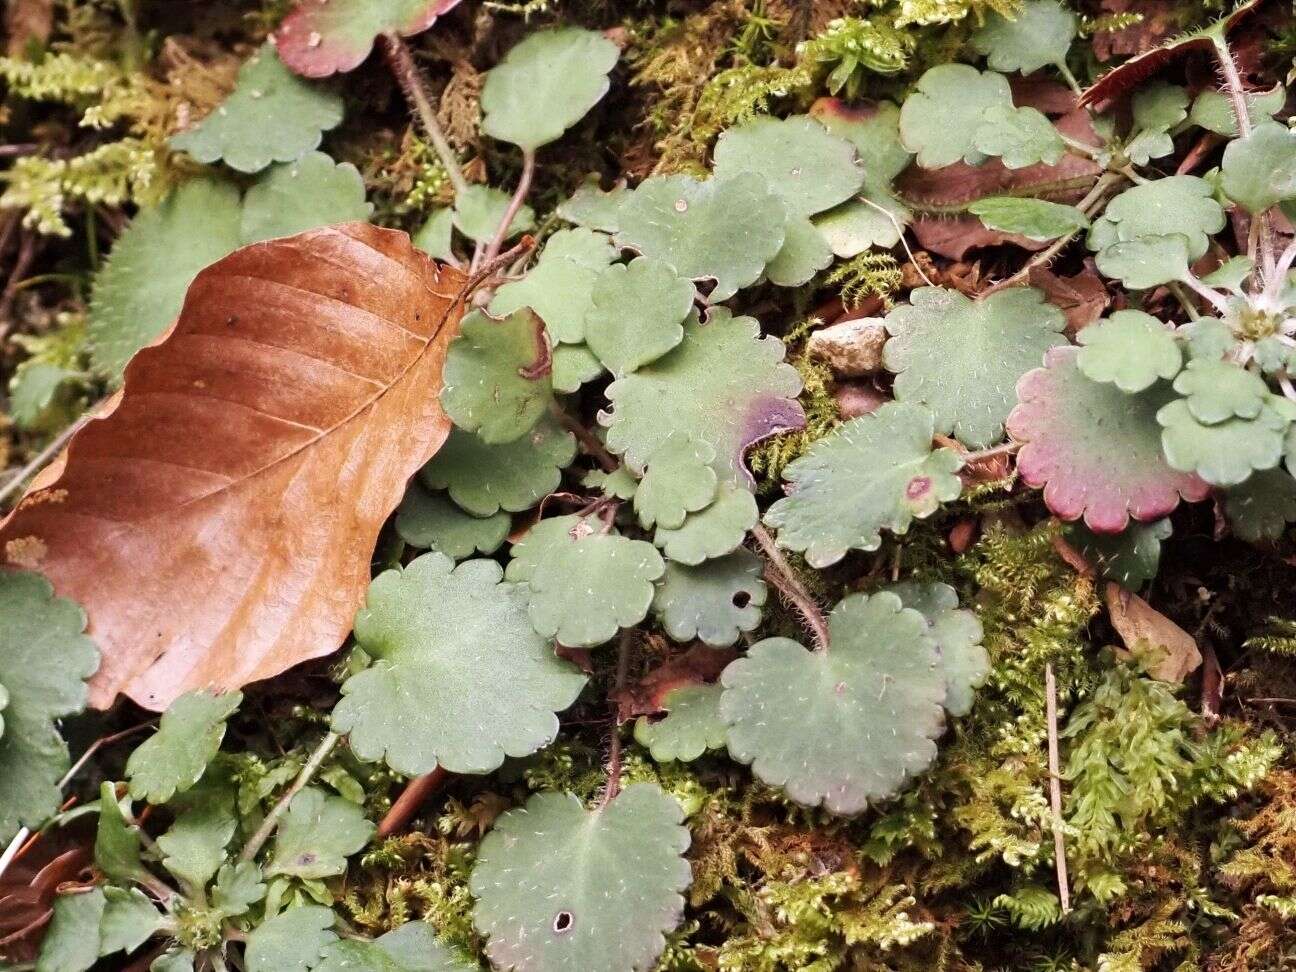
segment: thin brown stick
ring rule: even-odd
[[[1046,663],[1045,673],[1046,687],[1046,712],[1048,727],[1048,759],[1052,829],[1054,838],[1057,879],[1062,915],[1070,913],[1069,884],[1065,851],[1059,751],[1056,683],[1052,663]]]
[[[387,838],[403,830],[428,798],[443,786],[449,775],[445,769],[439,766],[430,772],[417,777],[409,781],[378,826],[376,836],[380,838]]]
[[[829,646],[829,635],[826,621],[818,604],[801,582],[778,548],[774,540],[762,524],[758,522],[752,529],[752,533],[765,558],[766,563],[765,576],[783,595],[799,613],[812,637],[815,651],[827,651]]]
[[[631,647],[634,639],[634,629],[624,629],[621,634],[618,647],[618,656],[612,689],[609,695],[609,704],[611,712],[611,729],[608,761],[606,765],[606,784],[598,806],[600,810],[606,807],[621,791],[620,781],[622,766],[619,722],[618,699],[627,679]]]
[[[329,732],[324,737],[311,755],[293,783],[271,810],[253,836],[242,849],[238,860],[245,862],[251,861],[273,834],[293,798],[308,784],[341,737],[337,733]]]
[[[382,36],[382,45],[393,73],[406,96],[415,110],[457,194],[468,190],[468,183],[459,167],[457,159],[437,120],[436,115],[426,91],[421,73],[415,64],[412,54],[403,39],[397,33],[389,33]]]

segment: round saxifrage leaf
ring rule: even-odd
[[[622,184],[606,192],[601,189],[597,175],[592,175],[586,179],[567,201],[557,207],[556,212],[560,217],[576,225],[608,233],[615,233],[619,226],[619,208],[630,193]]]
[[[423,482],[432,489],[446,489],[456,504],[474,516],[487,517],[500,511],[517,512],[528,509],[557,488],[561,481],[561,470],[571,463],[576,453],[575,438],[546,415],[522,438],[500,445],[488,445],[475,435],[454,429],[439,451],[419,473]]]
[[[725,556],[739,547],[743,542],[747,533],[757,522],[759,513],[754,496],[744,488],[722,482],[714,501],[702,510],[689,514],[678,528],[657,527],[654,536],[654,542],[670,560],[687,565],[698,565],[709,559]]]
[[[457,260],[452,246],[453,210],[444,207],[435,209],[419,230],[414,232],[411,239],[414,245],[436,259],[443,261]]]
[[[1114,243],[1100,250],[1095,259],[1096,266],[1103,275],[1118,280],[1128,288],[1135,290],[1148,289],[1162,284],[1185,279],[1189,268],[1188,238],[1182,234],[1144,236],[1133,240]]]
[[[686,322],[683,342],[668,354],[609,385],[606,392],[613,410],[599,418],[608,428],[607,447],[623,455],[633,470],[642,470],[649,457],[674,430],[684,430],[716,450],[715,470],[722,481],[746,485],[753,483],[742,458],[748,446],[776,432],[801,427],[805,416],[796,399],[803,385],[797,370],[783,360],[786,348],[776,337],[761,337],[758,322],[749,317],[734,317],[726,308],[714,307],[705,325],[692,318]]]
[[[307,972],[318,964],[326,948],[338,939],[333,931],[334,915],[331,909],[316,905],[307,905],[289,909],[256,926],[248,935],[245,953],[246,972]]]
[[[623,466],[619,466],[610,473],[599,469],[591,470],[582,478],[582,485],[602,491],[605,496],[625,500],[631,500],[638,488],[638,480]]]
[[[571,543],[600,531],[604,525],[597,515],[580,516],[575,513],[540,520],[510,546],[510,560],[505,573],[506,580],[515,583],[528,583],[541,565],[550,561],[562,543]]]
[[[1041,163],[1055,166],[1065,153],[1066,146],[1058,132],[1044,115],[1035,108],[994,105],[986,110],[974,135],[973,143],[976,149],[987,156],[999,157],[1007,169],[1018,169]]]
[[[1174,389],[1185,397],[1189,410],[1197,421],[1206,424],[1216,424],[1235,417],[1249,419],[1256,418],[1271,398],[1267,385],[1259,375],[1227,360],[1214,361],[1197,359],[1189,362],[1186,368],[1175,378]]]
[[[363,807],[340,796],[328,794],[316,787],[307,787],[294,796],[276,831],[272,855],[265,872],[266,876],[286,875],[307,880],[315,880],[340,874],[346,870],[346,858],[362,849],[367,843],[375,828],[366,818]]]
[[[789,217],[809,217],[847,200],[862,186],[864,173],[851,143],[836,135],[807,115],[784,118],[762,117],[722,132],[714,148],[714,176],[719,180],[743,173],[754,172],[763,176],[771,190],[781,198]]]
[[[474,242],[486,243],[492,240],[510,205],[510,196],[498,188],[476,184],[472,184],[456,195],[453,212],[453,226]],[[530,206],[524,205],[518,209],[507,230],[506,239],[534,228],[534,212]]]
[[[559,231],[549,238],[536,264],[523,279],[507,283],[500,287],[490,304],[491,314],[501,316],[528,306],[540,315],[553,342],[577,344],[585,339],[585,318],[592,305],[594,287],[602,271],[616,258],[616,251],[607,235],[580,228]]]
[[[555,391],[562,393],[572,393],[579,390],[581,386],[605,373],[603,365],[585,344],[560,344],[553,348],[552,381]]]
[[[450,772],[487,773],[499,767],[506,756],[526,756],[551,742],[559,729],[556,713],[570,706],[586,681],[574,667],[557,658],[549,641],[535,632],[526,615],[526,591],[501,581],[502,569],[492,561],[472,560],[456,566],[442,554],[430,553],[413,560],[405,569],[384,572],[371,583],[365,606],[356,616],[356,643],[376,660],[372,666],[348,678],[332,717],[334,731],[350,734],[351,748],[363,760],[384,759],[390,767],[409,776],[426,773],[441,765]]]
[[[314,968],[314,972],[479,972],[480,966],[461,957],[450,947],[440,941],[431,925],[421,920],[412,920],[370,942],[353,939],[336,941],[325,950],[323,962]]]
[[[297,161],[275,166],[262,174],[245,195],[240,223],[241,242],[245,244],[297,234],[317,227],[370,219],[373,205],[366,202],[363,178],[352,163],[336,163],[322,152],[309,152]]]
[[[570,26],[531,34],[511,49],[502,62],[487,73],[480,100],[483,114],[482,132],[530,151],[558,139],[568,128],[577,123],[609,90],[608,75],[620,56],[617,46],[599,33]]]
[[[987,56],[987,66],[997,71],[1031,74],[1048,65],[1065,65],[1068,51],[1077,31],[1077,17],[1055,0],[1026,0],[1010,19],[993,10],[987,15],[985,23],[972,35],[972,43],[977,52]]]
[[[650,456],[643,475],[634,495],[634,507],[642,527],[648,529],[655,525],[665,528],[679,528],[684,522],[687,514],[706,508],[716,497],[717,477],[711,465],[715,458],[715,451],[710,445],[694,438],[686,432],[677,432],[669,436]]]
[[[1282,537],[1288,523],[1296,522],[1296,479],[1285,469],[1270,469],[1255,473],[1240,485],[1227,490],[1224,499],[1224,510],[1233,531],[1240,539],[1253,543],[1276,540]]]
[[[1198,94],[1192,105],[1189,118],[1192,123],[1217,134],[1232,138],[1238,135],[1236,117],[1230,97],[1222,92],[1213,88],[1206,88]],[[1250,92],[1245,97],[1251,122],[1255,126],[1281,112],[1286,100],[1286,89],[1280,82],[1268,91]]]
[[[396,529],[401,539],[415,547],[436,550],[455,560],[461,560],[475,553],[490,554],[501,546],[509,533],[512,519],[502,511],[487,517],[476,517],[466,513],[442,494],[429,492],[417,480],[408,486],[396,519]]]
[[[668,264],[646,257],[639,257],[627,265],[613,265],[602,271],[593,285],[583,332],[589,348],[614,375],[621,376],[657,359],[678,345],[684,337],[683,324],[693,305],[695,289],[690,281],[677,275]]]
[[[786,227],[783,246],[766,267],[766,275],[769,281],[779,286],[790,287],[799,286],[809,281],[817,271],[824,269],[832,263],[833,251],[829,240],[808,217],[789,217]]]
[[[1094,565],[1103,577],[1116,582],[1132,591],[1136,591],[1157,575],[1162,542],[1172,536],[1172,528],[1169,518],[1145,524],[1132,522],[1120,534],[1100,534],[1092,532],[1080,522],[1068,526],[1067,537],[1087,560]]]
[[[926,769],[937,754],[934,740],[943,728],[942,704],[947,693],[936,644],[927,632],[927,622],[919,612],[904,608],[896,594],[883,592],[872,595],[852,594],[840,602],[829,616],[830,648],[814,653],[788,638],[762,640],[724,670],[721,715],[728,726],[728,747],[732,758],[749,765],[761,781],[784,789],[794,801],[844,815],[858,814],[871,803],[895,794],[906,779]]]
[[[163,715],[157,732],[136,748],[127,761],[126,770],[131,796],[155,804],[167,803],[177,792],[186,791],[201,778],[208,764],[218,751],[226,729],[226,719],[241,705],[242,695],[238,691],[216,696],[207,691],[195,691],[178,698]]]
[[[372,49],[375,39],[385,33],[396,33],[407,37],[428,29],[440,15],[454,8],[461,0],[299,0],[298,5],[284,20],[274,38],[282,60],[297,74],[309,77],[321,77],[352,70],[364,61]]]
[[[285,68],[273,44],[267,43],[241,67],[235,88],[225,101],[193,128],[171,138],[171,147],[190,153],[197,161],[208,164],[222,160],[234,170],[254,174],[274,162],[291,162],[319,146],[323,131],[336,127],[343,118],[342,99],[336,93],[312,87]]]
[[[778,530],[779,545],[803,553],[809,565],[820,569],[838,562],[850,549],[873,550],[880,546],[883,527],[897,534],[905,533],[913,519],[929,516],[943,502],[956,499],[961,492],[960,457],[950,449],[932,450],[933,420],[930,410],[914,404],[886,403],[874,413],[851,419],[814,443],[805,454],[792,462],[784,472],[790,494],[774,503],[766,513],[765,522]]]
[[[185,182],[156,207],[142,208],[117,239],[102,269],[94,277],[88,335],[92,364],[98,373],[115,381],[127,363],[137,350],[152,341],[178,316],[189,284],[201,269],[234,251],[241,244],[240,229],[241,210],[238,191],[234,186],[201,177]]]
[[[1090,220],[1074,206],[1064,205],[1043,200],[1008,196],[990,196],[968,205],[968,211],[977,216],[987,228],[1025,236],[1030,239],[1040,241],[1051,240],[1088,227]]]
[[[759,557],[744,547],[726,556],[706,561],[698,566],[688,566],[672,561],[667,563],[665,573],[657,588],[653,602],[653,610],[672,639],[683,643],[698,639],[709,645],[722,647],[734,644],[741,633],[754,630],[760,622],[761,610],[767,599],[767,587],[762,578],[763,564]]]
[[[958,593],[948,584],[907,581],[890,585],[885,589],[897,595],[905,607],[918,611],[928,623],[928,632],[937,645],[946,687],[944,707],[951,715],[962,716],[971,711],[975,690],[984,683],[991,669],[989,657],[982,645],[983,628],[974,611],[958,608]]]
[[[665,566],[653,544],[612,534],[595,534],[552,544],[531,571],[528,614],[535,630],[570,647],[593,647],[611,640],[619,629],[636,625],[646,616],[654,594],[653,582],[662,576]]]
[[[1156,418],[1162,427],[1161,443],[1166,460],[1171,467],[1197,476],[1214,486],[1235,486],[1247,480],[1253,472],[1275,468],[1282,459],[1287,432],[1296,416],[1296,407],[1286,398],[1271,395],[1254,418],[1230,418],[1214,424],[1204,424],[1195,417],[1188,400],[1180,399],[1168,403],[1157,412]]]
[[[1049,350],[1044,367],[1028,373],[1018,385],[1019,404],[1008,419],[1008,432],[1014,440],[1024,443],[1017,457],[1017,470],[1027,485],[1044,489],[1044,499],[1050,510],[1063,520],[1083,519],[1095,532],[1112,533],[1123,530],[1131,517],[1143,521],[1157,520],[1173,511],[1181,498],[1193,502],[1203,499],[1210,489],[1199,477],[1173,470],[1162,454],[1157,411],[1168,400],[1169,390],[1160,384],[1138,394],[1126,394],[1113,385],[1095,382],[1084,376],[1076,365],[1079,348],[1062,347]]]
[[[0,572],[0,681],[10,699],[4,711],[5,727],[0,739],[0,842],[7,842],[21,826],[35,828],[58,809],[62,797],[57,782],[68,766],[68,750],[56,727],[56,720],[80,711],[86,705],[86,681],[98,667],[99,653],[93,641],[83,634],[87,620],[81,608],[70,600],[54,597],[52,587],[44,578],[32,573]]]
[[[551,371],[547,368],[550,352],[542,321],[532,309],[523,307],[498,320],[477,309],[463,318],[459,335],[450,343],[445,360],[441,401],[445,411],[460,429],[475,433],[486,445],[500,445],[518,440],[533,428],[553,398]]]
[[[650,177],[625,197],[618,210],[617,243],[644,256],[660,259],[682,276],[695,280],[708,279],[716,281],[709,300],[717,303],[733,296],[738,290],[755,282],[783,245],[787,215],[782,202],[762,177],[755,173],[741,173],[733,177],[699,182],[685,175]]]
[[[1113,313],[1111,317],[1081,329],[1077,337],[1082,347],[1076,358],[1077,367],[1090,380],[1114,384],[1124,393],[1138,393],[1150,387],[1159,379],[1173,379],[1180,371],[1183,356],[1171,330],[1151,315],[1135,310],[1121,310]]]
[[[1296,134],[1282,124],[1266,120],[1255,126],[1249,136],[1231,141],[1226,146],[1221,163],[1222,187],[1228,197],[1253,214],[1259,214],[1279,203],[1296,197]]]
[[[884,319],[890,336],[883,350],[883,366],[897,375],[893,391],[897,401],[927,405],[935,416],[935,433],[952,433],[959,441],[976,450],[1001,440],[1005,421],[1014,403],[1016,382],[1029,370],[1039,365],[1046,350],[1067,342],[1062,333],[1066,317],[1035,288],[1010,288],[975,302],[953,289],[926,287],[911,292],[909,305],[898,305]]]
[[[924,168],[940,168],[961,161],[974,165],[980,165],[987,157],[975,148],[975,136],[982,123],[984,114],[990,107],[999,106],[1012,110],[1013,105],[1011,91],[1005,76],[992,72],[981,72],[971,66],[960,64],[944,64],[930,69],[920,78],[915,89],[903,103],[900,115],[900,133],[904,147],[917,155],[917,163]]]
[[[1088,245],[1093,251],[1101,250],[1114,244],[1151,236],[1183,235],[1187,241],[1189,261],[1198,259],[1206,252],[1210,237],[1224,228],[1226,220],[1222,207],[1214,198],[1211,184],[1196,176],[1178,175],[1155,180],[1131,187],[1112,199],[1101,217],[1095,221],[1089,235]]]
[[[665,934],[675,928],[683,913],[682,891],[690,884],[691,870],[683,854],[690,842],[679,803],[654,784],[638,783],[628,786],[605,807],[589,811],[571,794],[541,793],[500,817],[480,846],[469,886],[477,901],[473,914],[474,926],[487,938],[486,953],[497,968],[527,972],[622,972],[650,968],[666,946]]]
[[[636,721],[634,732],[636,742],[648,749],[654,760],[660,763],[673,761],[692,762],[709,749],[719,749],[725,747],[726,727],[719,715],[719,702],[722,690],[719,684],[683,685],[666,693],[662,703],[668,714],[656,720],[643,715]]]

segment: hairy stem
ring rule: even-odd
[[[328,732],[311,755],[293,783],[267,815],[258,829],[243,848],[239,856],[240,861],[252,861],[260,850],[273,834],[292,800],[311,780],[341,738],[338,733]]]
[[[801,582],[764,526],[759,522],[752,528],[752,533],[766,560],[765,576],[793,606],[801,616],[812,637],[815,651],[827,651],[829,646],[829,636],[827,624],[819,605]]]
[[[424,85],[422,76],[415,63],[411,52],[402,38],[397,33],[389,33],[382,36],[382,45],[390,66],[400,86],[416,112],[457,194],[466,191],[469,185],[460,168],[456,157],[438,122]]]
[[[508,236],[509,229],[530,191],[536,167],[536,157],[534,149],[526,149],[523,153],[523,165],[518,184],[493,238],[485,251],[483,260],[489,262],[498,254],[504,241]]]
[[[611,729],[605,788],[599,803],[599,810],[604,808],[620,793],[621,761],[621,749],[619,729],[618,697],[625,684],[628,673],[630,653],[634,638],[634,629],[624,629],[619,640],[617,662],[612,690],[609,694],[609,705],[611,712]]]
[[[1235,61],[1226,41],[1223,36],[1217,36],[1214,41],[1214,50],[1234,112],[1239,136],[1244,139],[1251,135],[1253,128],[1250,118],[1245,89]],[[1259,263],[1267,281],[1272,279],[1274,268],[1273,245],[1269,214],[1265,212],[1253,215],[1255,229],[1251,236],[1248,254],[1254,261],[1257,257],[1257,243]]]

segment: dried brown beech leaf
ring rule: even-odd
[[[620,723],[642,716],[663,712],[665,696],[675,688],[714,682],[727,665],[737,657],[737,652],[727,648],[717,648],[697,643],[685,651],[671,657],[634,682],[617,691],[614,695]]]
[[[1152,677],[1165,681],[1180,683],[1202,664],[1202,656],[1192,636],[1137,595],[1114,583],[1106,585],[1106,601],[1112,625],[1125,643],[1126,651],[1117,653],[1123,657],[1140,656]]]
[[[1029,277],[1030,284],[1043,291],[1049,301],[1063,311],[1067,321],[1066,334],[1073,338],[1083,328],[1097,320],[1111,303],[1111,298],[1102,280],[1092,266],[1092,261],[1087,261],[1084,268],[1074,276],[1062,277],[1043,267],[1032,268]]]
[[[0,562],[11,561],[15,551],[88,612],[88,632],[102,650],[102,665],[90,685],[90,704],[103,709],[123,691],[147,709],[160,710],[181,694],[199,687],[227,691],[336,650],[348,632],[370,579],[370,560],[380,526],[400,502],[407,481],[439,448],[451,427],[437,400],[446,346],[457,330],[463,275],[433,263],[400,232],[349,223],[245,247],[198,274],[173,329],[129,362],[121,391],[75,435],[63,456],[39,476],[13,513],[0,524]]]
[[[1024,236],[986,228],[978,217],[970,216],[936,217],[925,216],[914,220],[911,228],[920,246],[924,249],[951,260],[963,260],[971,251],[988,247],[1009,244],[1028,251],[1042,250],[1048,245],[1048,241],[1033,241]]]

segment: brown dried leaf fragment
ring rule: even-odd
[[[1151,607],[1145,600],[1115,583],[1107,583],[1106,588],[1106,601],[1112,625],[1124,641],[1127,651],[1116,651],[1122,658],[1139,657],[1152,677],[1165,681],[1180,683],[1201,665],[1202,657],[1194,638],[1172,621]]]
[[[0,525],[0,551],[12,541],[35,538],[46,546],[39,565],[59,594],[79,601],[90,617],[88,632],[102,650],[102,665],[90,685],[90,704],[103,709],[123,692],[148,709],[164,710],[175,697],[199,687],[226,692],[335,650],[347,635],[370,578],[370,560],[380,525],[400,502],[407,481],[439,448],[451,426],[437,401],[446,346],[457,330],[463,276],[417,252],[404,233],[349,223],[244,247],[198,274],[173,329],[129,362],[121,391],[72,438],[68,450],[38,477],[18,507]],[[53,489],[65,492],[60,503],[42,502]]]

